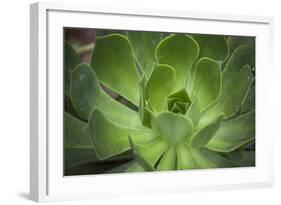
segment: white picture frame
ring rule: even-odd
[[[267,17],[247,16],[191,12],[146,10],[119,8],[100,8],[93,5],[66,3],[44,3],[31,4],[30,21],[30,75],[31,79],[30,88],[31,125],[30,130],[30,198],[35,201],[71,200],[76,199],[91,199],[102,197],[123,196],[149,194],[229,189],[273,186],[273,132],[269,129],[272,114],[262,107],[271,106],[270,97],[270,77],[268,69],[273,69],[272,63],[273,37],[273,18]],[[107,28],[114,29],[120,29],[196,33],[240,35],[256,36],[256,126],[256,166],[251,168],[238,168],[168,172],[102,175],[64,177],[62,168],[63,151],[62,119],[63,112],[62,53],[63,27]],[[146,181],[150,181],[150,186],[146,187]]]

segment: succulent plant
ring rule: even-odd
[[[105,35],[101,34],[96,37],[90,63],[81,62],[79,56],[69,44],[65,43],[64,56],[65,83],[64,87],[65,99],[64,128],[65,164],[66,174],[116,173],[125,172],[178,170],[251,166],[255,165],[255,151],[254,147],[255,133],[255,88],[254,84],[255,52],[255,39],[251,37],[193,34],[172,34],[152,32],[127,32],[119,33],[112,31]]]

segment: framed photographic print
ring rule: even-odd
[[[63,200],[117,196],[125,196],[152,193],[166,193],[236,188],[264,187],[272,186],[272,136],[269,132],[271,114],[262,108],[270,105],[268,94],[271,64],[272,38],[272,19],[267,17],[257,17],[194,13],[190,12],[143,10],[115,8],[98,8],[93,5],[83,5],[48,3],[35,3],[31,7],[31,158],[31,199],[37,201]]]

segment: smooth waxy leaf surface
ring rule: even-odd
[[[192,136],[189,143],[191,147],[195,148],[199,148],[205,145],[215,134],[218,130],[219,128],[224,115],[223,113],[222,115],[220,115],[210,123],[196,131]]]
[[[161,158],[162,154],[167,150],[169,146],[164,140],[160,138],[156,138],[155,140],[149,143],[145,144],[140,144],[136,143],[132,138],[131,143],[131,145],[133,149],[137,162],[145,169],[149,171],[153,171],[155,169],[155,165],[157,161]]]
[[[149,77],[153,70],[155,65],[156,65],[155,52],[156,47],[163,36],[162,33],[152,32],[150,32],[132,31],[128,33],[128,37],[132,45],[134,54],[138,65],[147,77]]]
[[[188,109],[191,102],[190,98],[185,88],[175,92],[171,94],[167,97],[167,102],[168,110],[173,112],[173,109],[177,108],[180,109],[182,114],[186,113],[187,109]]]
[[[69,95],[70,83],[70,73],[75,67],[81,63],[81,60],[79,55],[72,47],[72,46],[67,43],[64,43],[64,94],[68,96]]]
[[[162,171],[170,170],[174,170],[176,167],[176,152],[174,147],[170,147],[163,155],[161,159],[157,168],[157,170]]]
[[[191,154],[190,153],[190,148],[188,147],[184,144],[180,144],[176,147],[177,159],[177,169],[179,170],[194,169],[195,167],[195,165]]]
[[[135,161],[129,168],[128,166],[128,170],[127,168],[126,172],[141,172],[145,171],[141,165],[138,165],[140,164]]]
[[[226,39],[225,40],[225,36],[219,35],[208,35],[192,34],[192,37],[196,40],[199,45],[200,49],[200,57],[207,57],[217,61],[224,61],[227,57],[229,53],[229,51]]]
[[[139,119],[138,113],[116,101],[103,91],[99,84],[94,72],[89,65],[85,64],[81,64],[72,72],[71,87],[71,96],[74,108],[82,119],[88,120],[90,113],[94,107],[98,108],[104,112],[107,117],[115,122],[124,126],[131,127],[142,127],[141,123]]]
[[[252,83],[253,79],[252,72],[249,66],[245,64],[242,68],[242,69],[232,76],[232,78],[225,82],[223,85],[222,91],[220,96],[215,105],[211,108],[202,114],[201,117],[200,122],[202,121],[203,122],[211,118],[211,119],[221,113],[224,113],[226,118],[233,116],[240,109],[244,99],[247,94],[248,90]]]
[[[192,157],[194,164],[194,168],[215,168],[216,166],[212,161],[208,159],[206,155],[203,154],[201,150],[192,148],[190,148],[189,151],[189,153]]]
[[[247,45],[242,45],[234,50],[227,63],[223,72],[223,88],[227,83],[227,82],[233,78],[243,67],[243,66],[247,65],[251,68],[253,68],[255,64],[255,49]]]
[[[197,43],[190,36],[186,35],[176,34],[178,35],[171,35],[163,39],[159,44],[156,49],[156,54],[157,60],[159,64],[167,64],[171,66],[175,69],[175,80],[174,91],[179,90],[185,87],[186,81],[192,67],[199,55],[199,48]]]
[[[196,149],[186,146],[188,145],[181,144],[176,147],[177,155],[177,169],[181,170],[192,169],[208,168],[227,167],[233,167],[236,165],[235,164],[231,162],[232,161],[215,153],[211,151],[209,151],[205,149]]]
[[[237,166],[243,167],[250,166],[255,166],[255,150],[243,150],[243,148],[228,153],[224,153],[229,160],[231,160],[231,162]]]
[[[211,150],[222,152],[230,152],[240,147],[241,146],[246,144],[253,140],[255,136],[255,111],[253,110],[238,117],[227,121],[222,123],[221,124],[220,128],[213,138],[206,144],[206,147]]]
[[[110,170],[114,167],[133,159],[133,156],[126,153],[121,155],[117,155],[113,157],[103,160],[99,160],[94,150],[92,149],[85,149],[69,148],[65,148],[64,151],[64,168],[66,169],[65,174],[66,175],[79,174],[77,175],[86,174],[97,174],[101,172],[112,173],[116,173]],[[128,170],[132,170],[133,171],[137,169],[136,165],[132,165],[131,167],[128,167]]]
[[[237,48],[242,45],[245,45],[249,46],[253,48],[255,48],[255,38],[251,37],[241,36],[229,36],[227,40],[228,44],[229,44],[229,48],[231,53]]]
[[[224,112],[226,117],[234,114],[240,108],[243,101],[247,93],[247,92],[253,81],[253,77],[251,69],[248,65],[244,65],[241,70],[236,73],[227,83],[226,80],[223,84],[223,88],[221,96],[220,103],[219,104],[224,108],[223,112]]]
[[[75,165],[77,166],[65,167],[64,174],[67,175],[84,175],[95,174],[106,173],[110,170],[118,166],[123,163],[125,163],[129,160],[127,159],[120,159],[116,157],[114,157],[104,160],[98,160],[84,161],[82,160],[80,161],[84,163],[78,164]]]
[[[84,122],[74,117],[68,113],[64,111],[64,147],[71,148],[82,148],[86,149],[88,148],[92,148],[92,145],[87,128],[87,123]]]
[[[193,126],[191,121],[185,117],[181,115],[176,114],[169,112],[163,112],[156,117],[157,128],[160,135],[171,145],[177,145],[177,144],[182,142],[188,138],[192,134]]]
[[[189,107],[189,102],[188,104],[186,103],[176,102],[175,104],[174,102],[172,109],[170,111],[174,113],[178,113],[185,114],[185,110],[186,112],[188,105]]]
[[[165,100],[167,96],[171,93],[175,77],[175,73],[173,68],[167,65],[157,65],[153,71],[147,83],[146,90],[146,99],[150,99],[150,103],[153,108],[158,112],[162,111],[165,109],[166,105]]]
[[[253,84],[249,89],[247,93],[246,97],[243,102],[242,107],[242,112],[245,113],[254,109],[255,109],[255,84]]]
[[[197,98],[199,102],[200,108],[200,110],[202,110],[211,103],[219,96],[221,88],[222,80],[221,74],[220,63],[216,61],[212,60],[208,58],[202,58],[200,59],[199,59],[195,66],[195,79],[193,93]]]
[[[138,129],[126,128],[118,125],[107,119],[103,113],[99,109],[94,109],[90,116],[88,128],[89,129],[90,137],[92,140],[97,155],[100,159],[104,159],[109,157],[126,151],[131,149],[128,138],[129,136],[137,143],[147,143],[151,141],[157,137],[153,130],[144,128],[142,129]]]
[[[205,149],[192,149],[191,147],[190,151],[192,155],[193,159],[195,163],[195,167],[198,168],[216,168],[221,167],[219,168],[228,167],[235,167],[235,164],[228,159],[223,157],[216,153]]]
[[[91,65],[95,71],[97,76],[100,81],[136,105],[137,105],[139,100],[138,85],[139,80],[140,82],[140,77],[137,71],[132,51],[131,44],[125,36],[118,34],[112,34],[102,37],[98,37],[96,41],[95,47],[92,54]]]
[[[192,120],[194,129],[195,129],[199,121],[200,117],[200,112],[199,103],[197,99],[196,98],[194,99],[193,100],[185,114],[188,118]]]
[[[77,170],[77,168],[73,168],[84,164],[91,163],[91,167],[94,171],[94,169],[100,169],[97,167],[102,167],[106,168],[107,166],[102,164],[96,155],[95,151],[93,148],[93,144],[90,137],[86,123],[76,118],[65,112],[64,115],[64,154],[65,158],[64,165],[66,169],[72,169]],[[122,156],[115,156],[110,160],[114,161],[123,160],[129,159],[127,155]],[[72,170],[67,170],[70,171],[72,172]]]

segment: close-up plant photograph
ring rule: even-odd
[[[64,176],[79,175],[121,173],[186,170],[224,168],[247,167],[255,166],[255,37],[180,33],[74,28],[64,28],[64,123]]]
[[[136,1],[128,0],[113,0],[91,1],[86,0],[60,1],[55,0],[39,1],[14,0],[3,2],[1,16],[2,23],[1,42],[2,70],[1,81],[1,135],[3,139],[0,200],[4,205],[44,203],[94,205],[153,205],[190,204],[194,205],[281,204],[281,125],[281,79],[281,60],[278,56],[281,52],[281,15],[279,2],[270,0],[254,2],[240,0],[232,1],[215,0],[209,1],[199,0],[195,1],[175,0],[171,1],[149,0]]]

